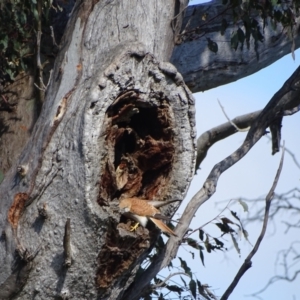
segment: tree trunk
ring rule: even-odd
[[[190,6],[184,9],[184,5],[176,4],[174,10],[175,17],[168,21],[164,19],[159,21],[164,27],[165,33],[145,24],[146,20],[131,28],[125,24],[121,29],[123,42],[128,36],[130,40],[144,39],[146,44],[153,43],[153,49],[160,54],[164,53],[165,57],[158,58],[165,61],[170,60],[182,75],[185,82],[192,92],[204,91],[222,85],[227,84],[254,73],[271,64],[292,51],[293,45],[295,49],[299,48],[300,42],[299,30],[295,29],[293,41],[286,32],[278,25],[275,31],[269,23],[264,26],[260,23],[261,28],[264,27],[264,42],[258,44],[259,61],[254,49],[253,38],[250,42],[250,50],[245,45],[241,51],[240,46],[235,52],[230,45],[230,34],[238,28],[232,18],[232,14],[218,0],[202,4]],[[17,81],[4,89],[6,101],[0,98],[0,132],[1,136],[0,151],[0,181],[18,157],[22,148],[29,139],[41,105],[37,98],[37,89],[33,86],[34,76],[19,76]],[[74,1],[55,0],[64,9],[62,13],[57,12],[54,16],[53,24],[56,41],[60,41],[61,35],[65,28],[65,24],[73,8]],[[216,54],[209,50],[206,37],[217,42],[219,49]],[[223,18],[227,20],[228,26],[223,37],[220,32]],[[117,38],[116,31],[112,30],[115,35],[109,36],[108,49]],[[99,31],[104,28],[106,34],[110,34],[108,25],[100,23]],[[51,49],[52,39],[50,35],[43,43]],[[129,14],[124,11],[129,17],[139,13],[133,8]],[[178,35],[183,12],[185,15],[180,35]],[[156,9],[155,14],[161,17],[161,12]],[[66,41],[60,45],[65,51]],[[152,35],[157,35],[157,40],[153,40]],[[203,15],[207,15],[207,20],[202,19]],[[140,32],[139,36],[135,34],[136,30]],[[225,9],[227,14],[221,14]],[[47,64],[48,70],[52,64]],[[174,48],[173,38],[176,43]],[[57,49],[52,49],[51,54]],[[7,111],[13,111],[9,115]],[[44,32],[42,38],[46,37]]]
[[[183,81],[195,92],[233,81],[250,74],[271,63],[291,50],[291,42],[283,35],[266,35],[266,46],[259,49],[262,61],[256,62],[256,52],[234,52],[229,48],[219,49],[218,54],[211,53],[205,41],[188,34],[179,41],[178,36],[187,1],[172,0],[160,1],[107,1],[78,1],[73,10],[58,53],[41,112],[37,121],[39,103],[33,88],[33,77],[27,76],[19,80],[12,89],[16,94],[7,108],[12,114],[1,112],[0,180],[6,173],[0,188],[0,242],[0,299],[50,299],[54,298],[89,299],[120,299],[125,295],[130,300],[135,293],[133,282],[141,264],[155,243],[159,234],[158,230],[150,224],[145,228],[140,228],[134,233],[129,231],[131,222],[119,213],[118,200],[125,197],[166,200],[183,198],[194,172],[195,156],[195,128],[193,97]],[[218,10],[221,6],[217,3],[200,5],[193,16],[189,7],[185,23],[198,28],[201,24],[202,9]],[[219,30],[221,18],[216,18],[210,24],[207,37],[214,38]],[[171,205],[161,211],[167,215],[173,215],[177,205]],[[274,48],[275,55],[267,54],[266,49]],[[298,34],[295,39],[295,47],[298,47]],[[170,59],[183,76],[170,63]]]
[[[135,196],[145,199],[183,199],[194,172],[195,154],[195,129],[193,97],[174,67],[168,63],[173,47],[174,33],[170,25],[171,19],[183,9],[178,1],[146,1],[102,1],[93,4],[81,3],[75,7],[62,42],[40,116],[34,127],[31,137],[19,158],[15,160],[0,187],[1,201],[1,245],[0,298],[35,299],[69,298],[76,299],[120,299],[134,279],[141,263],[156,242],[160,232],[150,224],[148,228],[140,228],[134,233],[129,231],[131,221],[120,215],[118,208],[118,199]],[[167,215],[174,213],[176,205],[171,205],[162,211]]]

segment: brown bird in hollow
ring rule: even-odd
[[[132,227],[130,231],[136,230],[140,223],[145,228],[149,219],[162,231],[170,234],[176,236],[176,235],[167,225],[163,223],[160,219],[169,220],[166,216],[161,215],[160,211],[155,207],[160,207],[176,201],[180,201],[182,200],[159,201],[153,201],[143,200],[136,197],[131,198],[125,198],[120,200],[119,206],[122,212],[129,217],[137,221],[137,224]]]

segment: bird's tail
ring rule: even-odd
[[[169,227],[160,220],[153,218],[150,217],[150,219],[161,231],[171,234],[169,235],[177,236]]]

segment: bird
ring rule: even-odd
[[[161,214],[157,207],[160,207],[176,201],[180,201],[182,200],[159,201],[145,200],[135,197],[131,198],[127,198],[121,199],[119,203],[119,207],[123,214],[138,222],[133,226],[132,226],[130,231],[136,230],[140,223],[144,227],[146,227],[149,218],[161,231],[171,234],[169,235],[177,236],[166,224],[164,224],[162,220],[170,220],[169,218]]]

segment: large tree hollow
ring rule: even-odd
[[[127,91],[120,94],[107,111],[106,116],[108,120],[109,127],[105,129],[108,152],[106,157],[105,168],[100,185],[99,204],[107,203],[108,197],[111,199],[122,197],[131,197],[136,196],[146,199],[153,199],[163,194],[164,190],[168,184],[169,177],[175,152],[175,150],[172,127],[173,127],[171,108],[166,97],[162,94],[152,94],[152,100],[147,99],[147,102],[140,97],[138,92],[134,91]]]

